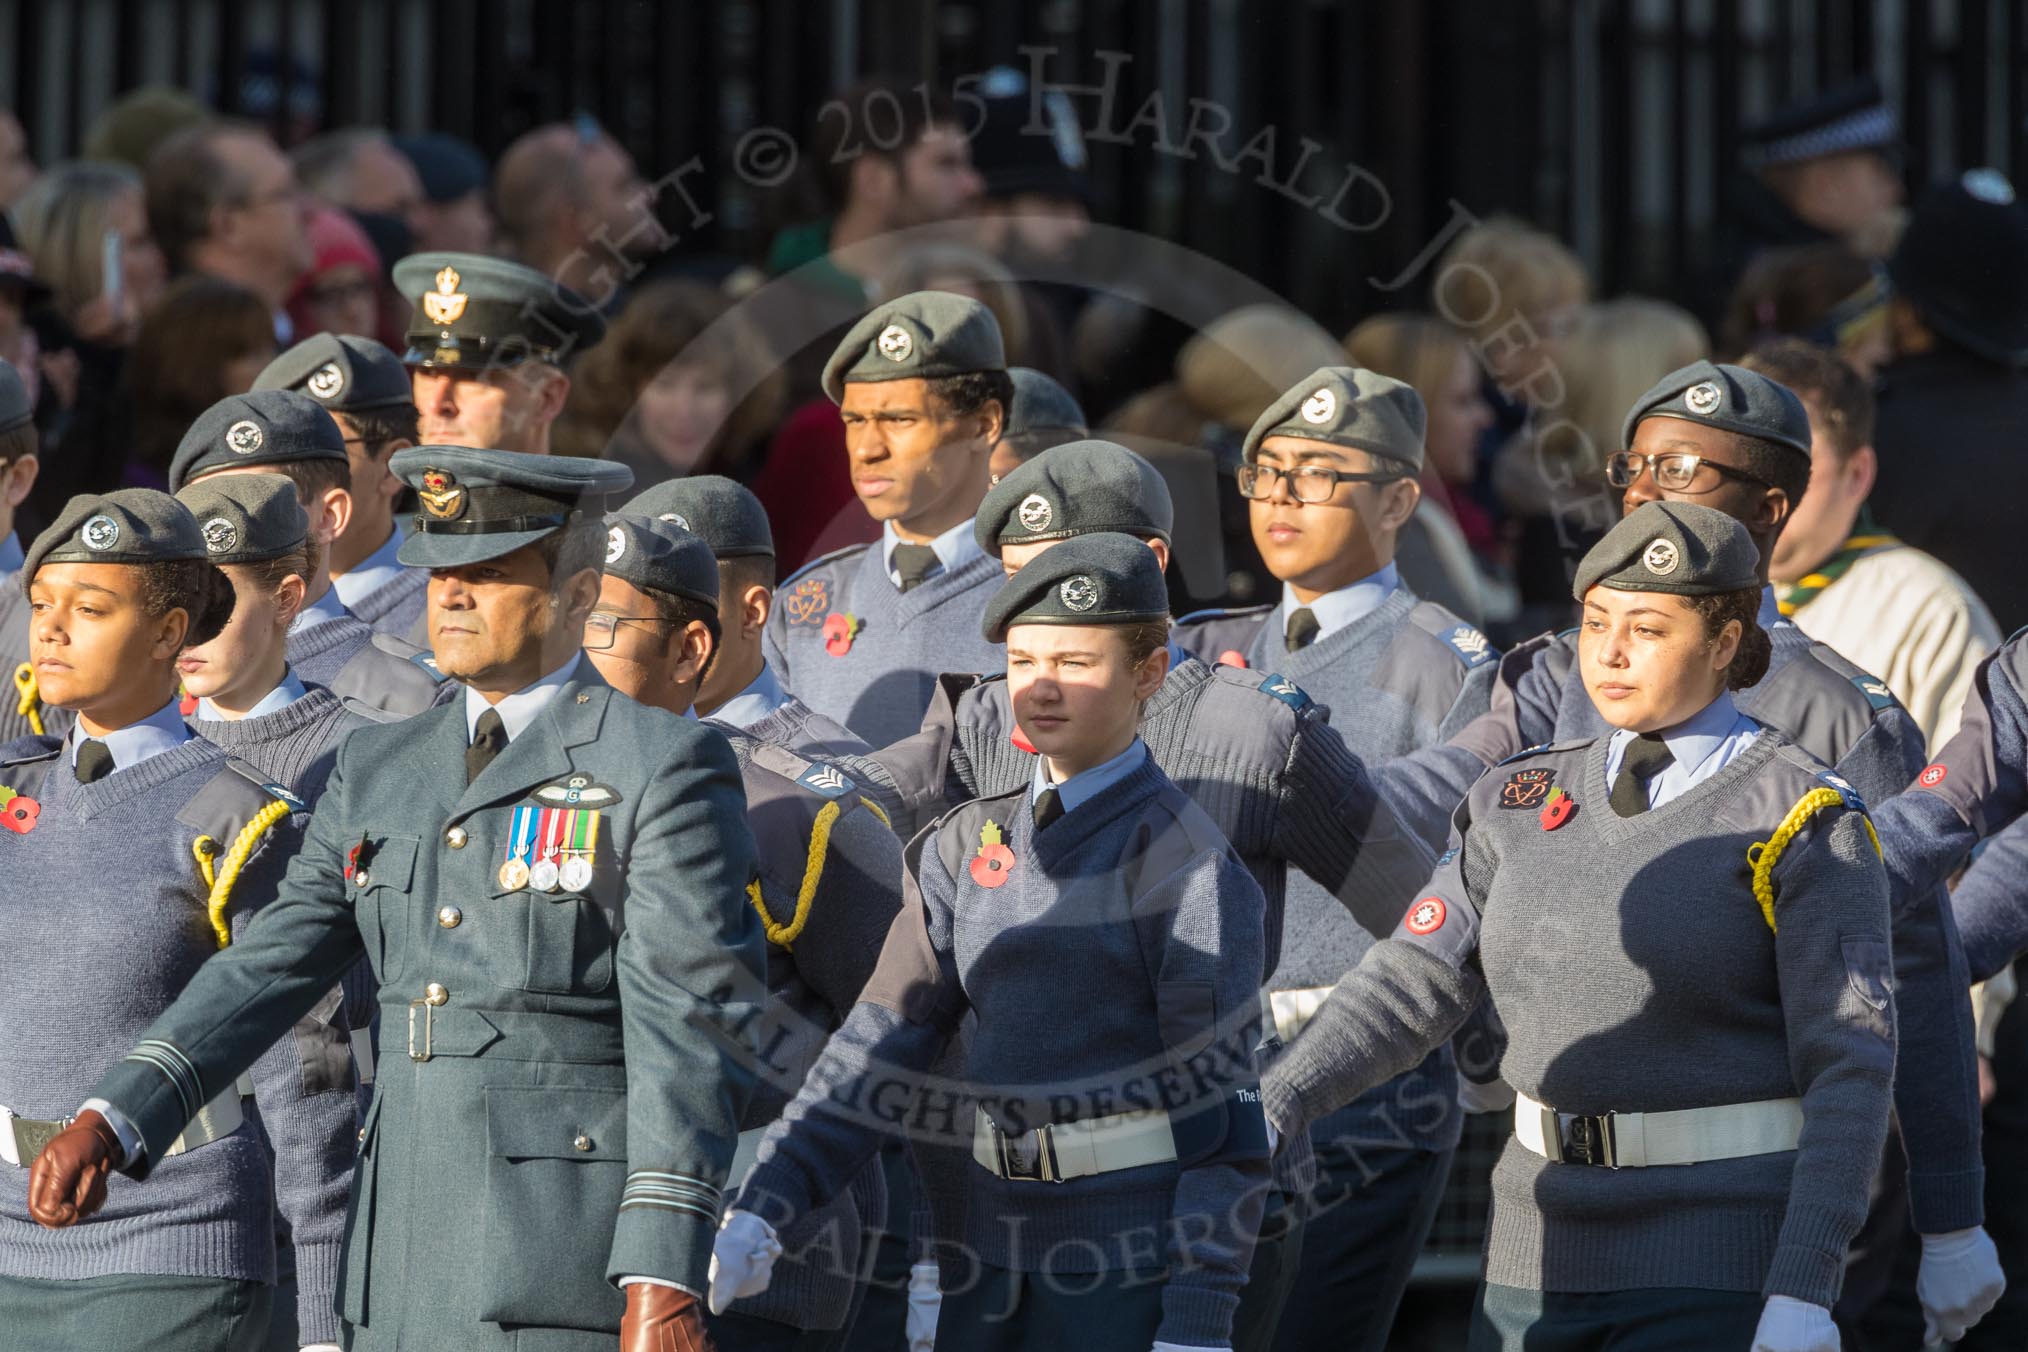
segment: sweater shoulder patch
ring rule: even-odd
[[[855,781],[834,765],[812,761],[784,747],[762,742],[752,746],[751,757],[754,764],[822,798],[835,799],[844,797],[857,787]]]
[[[0,769],[28,765],[53,758],[63,746],[63,739],[54,737],[29,735],[0,745]]]
[[[1274,698],[1300,714],[1313,706],[1313,702],[1306,692],[1292,680],[1277,673],[1220,664],[1209,668],[1214,680],[1243,689],[1257,690]]]
[[[421,649],[395,636],[376,632],[371,639],[371,645],[383,652],[406,661],[422,671],[434,682],[441,682],[447,679],[439,668],[432,652]]]
[[[242,761],[230,758],[202,785],[177,814],[176,821],[216,840],[222,846],[229,845],[248,824],[279,800],[291,813],[303,810],[302,800],[285,788],[272,782],[261,771]]]
[[[1876,710],[1898,707],[1898,701],[1888,686],[1877,678],[1862,672],[1849,677],[1850,681],[1867,699],[1871,707]]]
[[[1421,601],[1410,611],[1410,620],[1413,627],[1435,638],[1468,670],[1493,662],[1498,658],[1498,651],[1482,632],[1443,607],[1429,601]]]
[[[1014,814],[1025,810],[1028,785],[999,795],[972,799],[949,810],[923,831],[922,836],[934,838],[939,856],[947,872],[954,878],[962,878],[967,860],[981,849],[983,832],[989,823],[997,827],[1002,836],[1010,829]]]
[[[872,546],[868,543],[860,543],[842,547],[819,556],[810,560],[778,584],[777,589],[787,587],[820,569],[858,557]]]

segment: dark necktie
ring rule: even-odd
[[[1037,795],[1033,805],[1034,826],[1038,832],[1045,829],[1064,815],[1065,810],[1056,787],[1048,785]]]
[[[74,766],[74,774],[80,784],[89,784],[96,782],[112,772],[115,768],[112,753],[102,740],[86,739],[79,745]]]
[[[1292,653],[1302,650],[1312,643],[1320,631],[1320,623],[1312,610],[1305,607],[1294,611],[1289,615],[1286,626],[1285,641],[1286,651]]]
[[[940,564],[933,546],[902,543],[894,548],[891,559],[892,566],[900,580],[899,586],[904,594],[919,586]]]
[[[476,720],[471,742],[465,754],[465,765],[468,785],[472,783],[505,748],[509,741],[502,719],[495,709],[488,708]]]
[[[1673,762],[1673,755],[1658,733],[1645,733],[1637,736],[1625,749],[1618,774],[1611,787],[1608,801],[1620,817],[1632,817],[1649,809],[1648,786],[1652,780]]]

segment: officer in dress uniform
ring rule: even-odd
[[[401,538],[395,522],[395,501],[404,487],[387,467],[393,453],[418,441],[418,422],[408,373],[397,354],[370,338],[324,333],[305,339],[277,357],[255,379],[253,390],[290,389],[307,395],[323,406],[341,431],[349,465],[350,520],[332,543],[327,567],[340,603],[380,633],[398,637],[418,632],[425,603],[426,571],[402,567],[395,557]]]
[[[232,1072],[210,1080],[151,1144],[156,1185],[94,1178],[89,1201],[105,1213],[95,1224],[58,1235],[35,1224],[30,1172],[40,1149],[76,1115],[105,1132],[89,1090],[219,949],[242,942],[299,839],[292,823],[304,804],[252,766],[191,733],[177,713],[177,657],[215,637],[235,607],[232,585],[211,563],[202,525],[175,499],[150,489],[74,498],[28,552],[20,585],[34,603],[32,654],[45,697],[76,715],[67,736],[18,740],[0,756],[0,917],[19,952],[0,991],[0,1024],[13,1031],[0,1053],[0,1340],[10,1347],[252,1352],[265,1346],[334,1348],[339,1336],[334,1297],[357,1118],[345,1040],[317,1029],[250,1040]],[[296,1281],[278,1298],[276,1225],[293,1239]]]
[[[478,254],[433,251],[401,258],[391,270],[395,287],[414,305],[403,359],[411,371],[413,397],[425,442],[548,454],[551,429],[569,394],[568,364],[604,336],[606,325],[596,306],[558,281],[520,263]]]
[[[1841,1340],[1829,1313],[1843,1276],[1838,1259],[1865,1217],[1868,1178],[1885,1138],[1895,1049],[1887,882],[1866,810],[1848,783],[1786,738],[1739,712],[1729,693],[1753,685],[1768,660],[1769,639],[1758,625],[1758,549],[1741,523],[1699,504],[1651,502],[1632,512],[1581,562],[1573,590],[1584,606],[1578,663],[1605,734],[1533,749],[1492,770],[1457,810],[1449,849],[1399,930],[1343,979],[1264,1084],[1271,1122],[1285,1132],[1319,1116],[1444,1038],[1486,995],[1510,1032],[1506,1069],[1518,1093],[1514,1135],[1495,1173],[1493,1219],[1473,1350],[1746,1347],[1768,1352],[1837,1352]]]
[[[361,1142],[339,1292],[353,1352],[399,1347],[604,1352],[701,1346],[701,1300],[723,1186],[755,1075],[763,932],[745,891],[755,871],[734,756],[718,733],[614,693],[579,649],[608,541],[601,508],[630,481],[623,466],[426,446],[401,453],[393,468],[437,506],[402,544],[403,564],[428,568],[441,659],[462,697],[397,725],[363,729],[348,738],[300,853],[258,930],[209,965],[93,1092],[104,1103],[45,1150],[31,1187],[38,1220],[64,1227],[93,1211],[88,1185],[111,1168],[144,1180],[191,1112],[301,1016],[359,955],[373,963],[385,1049]]]
[[[33,487],[39,468],[39,435],[33,422],[34,404],[14,366],[0,360],[0,676],[0,745],[26,735],[61,734],[67,729],[69,713],[43,703],[28,657],[29,632],[27,599],[17,582],[24,555],[14,524],[16,511]]]
[[[306,577],[306,596],[290,633],[289,663],[302,679],[326,686],[340,696],[405,718],[451,695],[429,654],[406,641],[379,633],[346,610],[332,586],[323,558],[341,529],[348,504],[349,465],[342,436],[332,417],[309,396],[283,389],[225,397],[199,416],[180,443],[169,472],[172,491],[214,474],[270,473],[290,480],[310,521],[311,575]]]
[[[786,690],[873,745],[882,745],[915,731],[941,671],[995,671],[1002,656],[978,631],[977,616],[1000,582],[999,571],[974,543],[973,516],[989,485],[990,454],[1012,396],[999,328],[991,312],[975,299],[925,290],[877,307],[851,328],[826,365],[822,386],[843,417],[854,487],[867,512],[882,523],[881,539],[822,556],[782,583],[782,601],[769,618],[765,638],[767,659]]]

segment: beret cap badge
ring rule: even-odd
[[[1651,573],[1657,576],[1668,576],[1676,571],[1681,561],[1680,554],[1675,544],[1664,538],[1656,538],[1647,546],[1642,558],[1643,566]]]
[[[326,362],[308,377],[305,383],[306,392],[321,400],[331,400],[341,393],[344,385],[344,374],[335,362]]]
[[[913,352],[913,340],[907,331],[898,325],[891,324],[881,331],[877,339],[877,347],[881,354],[889,360],[898,363],[908,360]]]
[[[109,515],[100,514],[89,518],[82,526],[80,535],[85,547],[98,553],[110,549],[118,542],[121,533],[118,523]]]
[[[251,420],[244,419],[230,425],[224,437],[229,449],[238,454],[247,455],[258,451],[264,443],[265,435],[259,425]]]
[[[470,297],[459,291],[461,277],[454,267],[447,265],[435,275],[435,291],[423,295],[421,299],[425,314],[438,325],[453,325],[464,313]]]
[[[1047,499],[1038,494],[1030,494],[1017,506],[1017,516],[1022,526],[1032,532],[1045,530],[1052,524],[1054,516],[1053,508]]]
[[[1077,613],[1089,611],[1097,605],[1099,598],[1097,586],[1091,577],[1081,574],[1065,579],[1059,586],[1059,597],[1066,608]]]
[[[201,532],[207,551],[214,554],[225,553],[235,548],[238,542],[238,532],[233,523],[222,517],[214,517],[202,523]]]
[[[1722,401],[1722,392],[1715,382],[1705,381],[1690,387],[1684,395],[1685,406],[1692,412],[1698,414],[1708,414],[1717,409]]]
[[[658,519],[677,526],[682,529],[687,531],[692,529],[690,523],[681,513],[673,512],[668,512],[660,515]]]
[[[618,562],[625,554],[627,542],[624,530],[617,525],[609,529],[605,561],[609,565]]]
[[[1330,421],[1336,413],[1336,399],[1334,394],[1329,388],[1320,388],[1313,392],[1301,405],[1300,414],[1305,421],[1315,425],[1321,425]]]
[[[465,488],[457,484],[455,476],[447,470],[429,469],[423,473],[417,495],[426,512],[432,517],[442,520],[455,519],[463,513],[467,497]]]

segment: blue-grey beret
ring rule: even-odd
[[[1423,465],[1426,412],[1420,396],[1408,384],[1363,368],[1337,366],[1320,368],[1279,396],[1256,420],[1243,442],[1242,458],[1250,463],[1257,457],[1262,441],[1273,436],[1286,436],[1329,443],[1363,451],[1404,466],[1404,474],[1419,473]]]
[[[607,325],[597,306],[554,278],[518,263],[483,255],[443,251],[406,256],[391,271],[396,288],[416,306],[408,324],[405,363],[426,369],[483,370],[537,360],[560,364],[602,339]]]
[[[879,305],[853,325],[827,362],[822,375],[822,389],[834,403],[842,402],[844,383],[942,377],[966,373],[1006,369],[1001,331],[992,311],[979,301],[950,292],[919,291]]]
[[[608,461],[449,446],[421,446],[399,450],[390,460],[390,470],[417,491],[420,509],[396,554],[400,564],[422,568],[458,567],[501,557],[566,527],[576,516],[604,517],[607,498],[628,490],[633,474],[626,466]]]
[[[643,490],[620,508],[623,513],[654,517],[670,521],[703,539],[717,558],[776,555],[769,519],[757,496],[731,478],[717,475],[694,475],[667,480]]]
[[[1018,624],[1114,625],[1167,620],[1169,599],[1162,571],[1154,553],[1142,539],[1119,533],[1098,533],[1074,537],[1054,546],[1006,581],[986,606],[981,629],[988,642],[1004,642],[1008,628]]]
[[[1767,376],[1736,365],[1698,361],[1668,374],[1638,399],[1628,414],[1622,429],[1622,449],[1631,445],[1639,422],[1650,417],[1669,417],[1699,423],[1786,447],[1807,458],[1811,455],[1811,431],[1806,407],[1792,390]]]
[[[309,523],[292,481],[278,474],[233,474],[213,476],[187,485],[175,495],[197,521],[209,560],[215,564],[239,564],[275,559],[304,547]]]
[[[19,373],[12,364],[0,360],[0,433],[12,431],[33,422],[34,404]]]
[[[975,540],[984,552],[997,556],[1005,546],[1063,539],[1091,533],[1113,532],[1168,541],[1175,517],[1168,485],[1150,463],[1124,447],[1105,440],[1081,440],[1049,449],[1022,463],[988,491],[974,518]]]
[[[138,564],[205,559],[208,555],[198,524],[188,509],[173,496],[153,489],[128,488],[101,495],[73,496],[49,527],[37,536],[27,551],[19,579],[26,593],[38,569],[46,563]]]
[[[257,377],[252,388],[256,391],[283,389],[301,391],[331,411],[350,413],[407,406],[413,403],[412,383],[407,369],[396,354],[372,338],[322,333],[304,339],[276,357]]]
[[[1043,431],[1066,431],[1080,438],[1088,435],[1089,425],[1084,411],[1067,389],[1045,373],[1030,367],[1015,366],[1007,369],[1013,385],[1012,407],[1007,412],[1003,436],[1007,437]]]
[[[489,180],[488,164],[483,155],[469,143],[447,133],[429,132],[412,135],[397,135],[391,138],[394,145],[415,167],[426,201],[438,204],[448,203],[485,188]]]
[[[1759,588],[1760,551],[1745,526],[1730,515],[1700,504],[1660,500],[1647,502],[1624,517],[1585,555],[1576,574],[1573,593],[1580,602],[1595,584],[1618,590],[1659,592],[1695,596]]]
[[[200,414],[181,440],[171,462],[169,482],[174,492],[195,478],[214,471],[261,465],[318,460],[347,461],[342,433],[327,411],[310,396],[290,390],[269,389],[225,397]]]
[[[715,609],[719,600],[719,572],[716,558],[706,541],[668,520],[622,512],[607,515],[608,539],[604,571],[636,586],[690,599]]]

